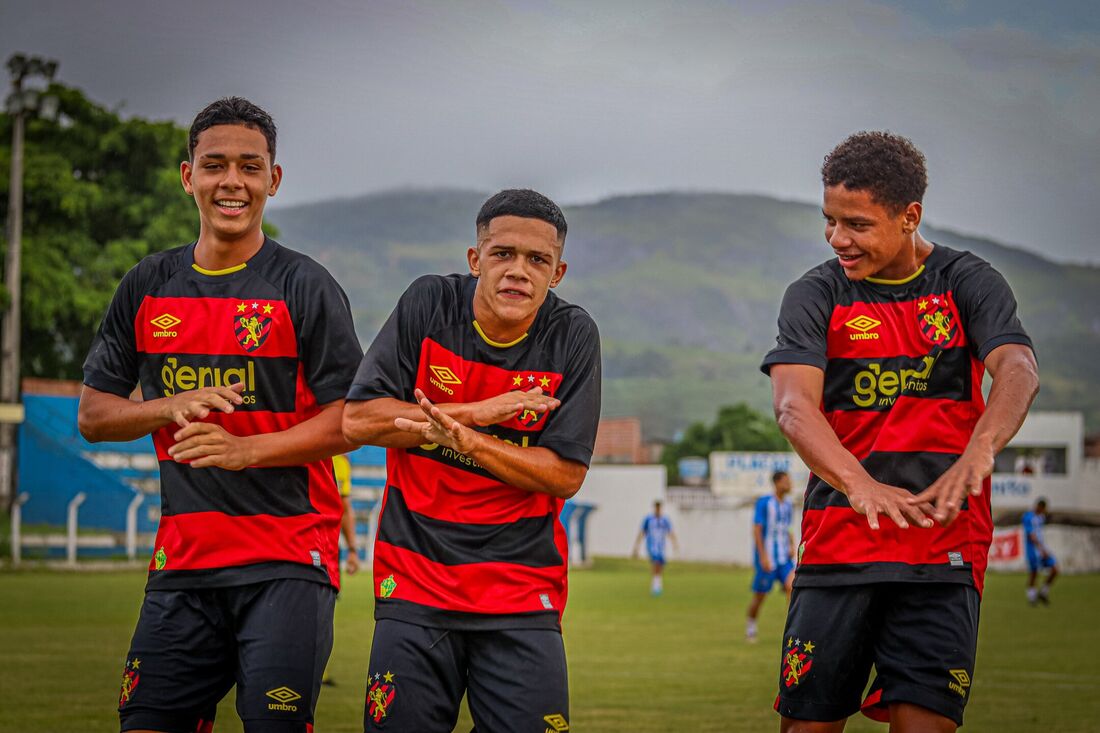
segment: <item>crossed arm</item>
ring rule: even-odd
[[[980,495],[984,478],[991,474],[995,456],[1019,429],[1038,390],[1038,371],[1031,348],[1015,344],[1006,344],[996,348],[986,357],[985,364],[993,380],[986,411],[979,420],[961,457],[929,487],[915,495],[899,487],[887,485],[873,479],[854,456],[842,445],[820,409],[823,394],[824,372],[816,367],[792,364],[775,365],[771,369],[774,408],[779,427],[811,470],[837,490],[846,495],[854,510],[865,515],[871,529],[879,529],[879,515],[887,515],[898,527],[907,528],[910,523],[930,528],[934,520],[945,526],[955,519],[967,494]]]
[[[526,392],[519,391],[509,392],[479,402],[433,405],[419,389],[414,392],[418,403],[408,403],[392,398],[379,398],[348,403],[344,410],[343,429],[345,437],[353,443],[395,448],[409,448],[424,444],[440,444],[468,456],[503,482],[523,490],[550,494],[562,498],[571,498],[579,489],[588,470],[583,463],[563,458],[550,449],[538,447],[522,448],[473,429],[507,421],[524,409],[543,413],[561,406],[559,401],[536,388]]]
[[[169,455],[178,462],[189,462],[192,468],[218,467],[230,470],[239,470],[251,466],[280,466],[299,465],[348,451],[354,447],[344,439],[340,429],[343,399],[323,405],[319,414],[284,431],[243,436],[234,435],[218,425],[201,421],[214,412],[231,413],[243,402],[240,393],[244,385],[236,384],[230,387],[211,387],[178,393],[174,396],[139,402],[84,386],[82,390],[78,412],[78,426],[82,435],[91,442],[134,440],[175,423],[180,429],[173,434],[176,442],[169,450]]]

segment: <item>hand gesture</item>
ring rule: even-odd
[[[243,400],[241,393],[244,389],[244,382],[237,382],[228,387],[207,387],[178,393],[171,397],[163,398],[160,409],[162,417],[175,423],[184,429],[194,420],[201,420],[207,417],[213,409],[229,414],[233,412],[236,405],[242,404]]]
[[[423,422],[400,417],[394,419],[394,426],[400,430],[421,435],[426,443],[434,443],[451,448],[460,453],[466,454],[474,447],[477,433],[459,423],[430,402],[422,390],[416,388],[414,395],[426,418]]]
[[[530,411],[538,413],[545,413],[560,406],[560,400],[545,394],[539,386],[527,391],[511,391],[471,404],[471,415],[474,423],[479,426],[487,426],[502,423],[514,417],[522,411]]]
[[[928,504],[934,507],[933,518],[943,526],[950,524],[957,516],[967,495],[976,496],[981,495],[984,479],[992,473],[994,462],[992,454],[968,450],[929,487],[922,492],[909,498],[910,504]]]
[[[853,488],[847,492],[849,502],[854,510],[866,516],[868,524],[872,530],[879,530],[879,514],[886,514],[899,528],[906,529],[912,523],[925,528],[930,528],[934,524],[931,518],[932,506],[925,501],[915,501],[911,493],[901,488],[873,481]]]
[[[357,573],[360,567],[360,561],[358,551],[349,548],[346,556],[345,565],[345,571],[349,576]]]
[[[193,422],[175,433],[174,438],[177,442],[168,450],[168,454],[177,462],[189,462],[192,468],[218,467],[229,470],[240,470],[254,464],[247,439],[230,433],[220,426],[209,423]]]

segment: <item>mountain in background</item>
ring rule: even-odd
[[[829,256],[819,207],[754,195],[695,193],[661,193],[618,197],[564,209],[570,226],[564,257],[570,266],[557,294],[588,309],[598,324],[603,338],[605,416],[638,415],[649,440],[668,439],[691,422],[712,420],[719,406],[743,401],[770,414],[770,387],[757,365],[774,342],[779,304],[787,284]],[[363,345],[368,344],[409,283],[423,273],[466,272],[465,251],[474,242],[474,217],[488,193],[460,190],[406,190],[271,210],[267,216],[280,229],[282,241],[324,263],[348,292]],[[1100,362],[1100,268],[1056,263],[1029,251],[926,226],[921,231],[933,242],[971,251],[989,261],[1006,276],[1018,297],[1021,319],[1035,341],[1043,380],[1037,408],[1085,411],[1089,431],[1100,431],[1100,379],[1093,367]]]

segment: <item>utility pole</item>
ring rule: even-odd
[[[29,77],[42,76],[48,84],[56,73],[57,62],[15,53],[8,61],[13,90],[6,100],[6,109],[12,122],[11,166],[7,215],[7,244],[4,273],[4,281],[10,301],[0,322],[0,431],[0,500],[7,509],[15,493],[16,444],[17,428],[23,417],[20,394],[21,276],[24,135],[26,117],[37,112],[41,117],[53,118],[57,112],[57,99],[43,94],[41,90],[24,88],[24,81]]]

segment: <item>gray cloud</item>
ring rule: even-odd
[[[1100,42],[1094,28],[1083,21],[1067,32],[974,21],[975,9],[961,2],[957,16],[924,16],[910,6],[860,0],[825,4],[807,0],[735,3],[581,2],[331,2],[311,7],[295,2],[92,3],[56,0],[8,0],[0,10],[0,48],[54,55],[62,61],[60,76],[110,106],[124,101],[128,112],[187,123],[198,108],[216,95],[242,94],[269,108],[281,126],[280,159],[288,173],[277,203],[288,204],[408,185],[452,185],[487,189],[510,185],[532,185],[568,202],[625,192],[677,189],[753,191],[811,201],[819,199],[818,165],[825,152],[854,129],[888,128],[910,136],[928,155],[932,183],[925,206],[930,222],[1031,247],[1063,259],[1100,261],[1089,215],[1100,197]]]

